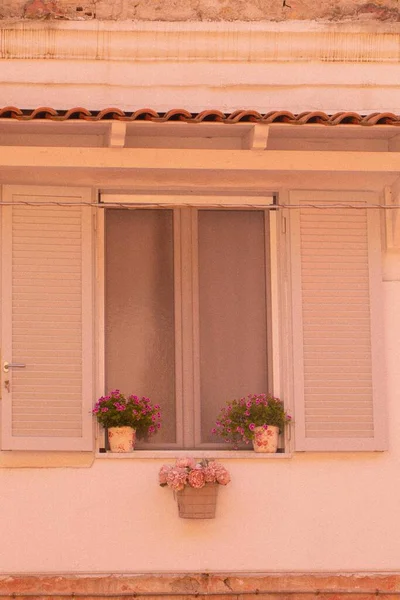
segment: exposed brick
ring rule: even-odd
[[[366,16],[370,18],[385,21],[400,21],[400,10],[395,8],[391,8],[385,5],[378,4],[370,2],[360,6],[357,10],[357,14],[360,16]]]
[[[24,17],[33,19],[54,18],[60,18],[64,17],[64,13],[62,9],[58,6],[54,0],[31,0],[26,6],[24,12]]]

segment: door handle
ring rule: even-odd
[[[10,363],[6,361],[6,362],[3,363],[3,371],[6,373],[8,373],[10,368],[25,368],[26,366],[26,364],[20,363]]]

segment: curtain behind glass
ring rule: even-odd
[[[267,389],[266,287],[264,213],[260,211],[200,211],[198,224],[199,238],[199,305],[200,361],[201,430],[202,442],[216,442],[215,436],[210,435],[217,414],[226,401],[252,393],[265,393]]]
[[[176,436],[175,387],[174,310],[173,233],[173,215],[171,210],[106,210],[106,318],[105,341],[106,381],[107,392],[117,387],[121,392],[147,396],[152,402],[161,404],[162,414],[162,429],[149,440],[155,443],[174,442]]]

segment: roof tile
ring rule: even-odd
[[[41,107],[34,109],[22,109],[12,106],[0,108],[0,118],[27,121],[45,119],[56,121],[63,121],[80,119],[87,121],[121,120],[130,122],[147,120],[161,123],[165,122],[178,121],[190,123],[213,122],[232,124],[246,122],[267,124],[284,123],[296,125],[317,124],[334,126],[339,125],[362,125],[366,126],[381,125],[400,126],[400,116],[389,112],[375,113],[367,115],[362,115],[355,112],[340,112],[330,115],[320,111],[306,111],[296,115],[288,111],[273,111],[263,114],[255,110],[246,109],[236,110],[231,113],[224,113],[217,109],[208,109],[196,114],[184,109],[172,109],[164,113],[148,108],[144,108],[134,111],[125,111],[111,106],[100,111],[92,111],[82,107],[76,107],[66,110],[60,110],[50,107]]]

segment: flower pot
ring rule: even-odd
[[[254,429],[253,447],[255,452],[264,453],[274,453],[277,451],[279,434],[279,428],[275,426],[268,426],[265,429],[264,426],[261,426]]]
[[[111,452],[117,452],[122,453],[131,452],[134,450],[136,439],[136,430],[131,427],[126,426],[124,427],[114,427],[108,428],[108,437],[109,445]]]
[[[193,488],[187,485],[183,490],[176,492],[178,507],[179,517],[189,519],[211,519],[215,518],[216,505],[218,489],[218,484],[214,483],[207,483],[201,488]]]

